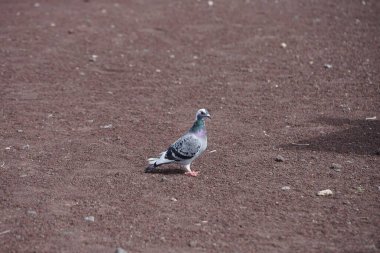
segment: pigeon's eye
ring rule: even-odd
[[[203,111],[201,111],[201,114],[204,115],[206,113]]]

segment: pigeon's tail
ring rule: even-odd
[[[161,157],[165,152],[162,152],[159,157],[151,158],[148,159],[149,166],[145,169],[145,171],[146,173],[153,172],[157,166],[158,167],[160,165],[159,161]]]
[[[148,161],[149,165],[145,170],[146,173],[151,172],[153,172],[157,167],[161,165],[170,163],[174,162],[173,160],[169,160],[165,158],[166,154],[166,150],[165,152],[162,152],[159,157],[153,158],[149,158]]]
[[[157,166],[156,163],[158,159],[159,161],[159,158],[149,158],[148,160],[149,166],[145,169],[145,173],[153,172]]]
[[[159,160],[159,158],[149,158],[148,161],[149,165],[154,165],[157,160]]]

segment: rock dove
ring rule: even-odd
[[[193,125],[188,132],[181,137],[175,142],[165,151],[161,153],[159,157],[155,158],[148,158],[149,166],[145,169],[145,173],[152,172],[159,166],[165,164],[173,163],[177,163],[184,166],[186,170],[185,174],[191,176],[197,176],[198,172],[190,170],[190,166],[193,160],[197,158],[198,156],[204,152],[207,146],[207,134],[205,124],[205,118],[211,118],[209,112],[205,109],[201,109],[197,111],[195,121]]]

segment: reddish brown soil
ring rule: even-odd
[[[1,0],[0,6],[0,252],[112,252],[119,246],[130,252],[380,252],[380,157],[374,153],[380,148],[380,28],[380,1],[372,0],[323,1],[263,0],[215,0],[211,7],[205,0],[179,1],[113,1],[101,0],[39,1]],[[169,166],[158,174],[145,174],[146,158],[159,153],[190,127],[196,109],[207,107],[214,118],[208,122],[209,146],[204,155],[193,163],[193,168],[200,171],[200,177],[192,178],[179,173],[176,166]],[[317,197],[316,192],[330,188],[334,194],[327,197]],[[330,169],[332,163],[342,164],[340,172]],[[282,155],[286,161],[275,162],[276,155]],[[95,216],[94,223],[83,219],[87,216]],[[378,120],[365,120],[376,115]],[[290,190],[282,190],[282,186],[290,186]]]

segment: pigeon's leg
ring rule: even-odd
[[[190,164],[186,165],[185,164],[185,168],[186,170],[185,175],[191,176],[195,177],[198,176],[199,172],[193,171],[191,171],[190,166]]]

